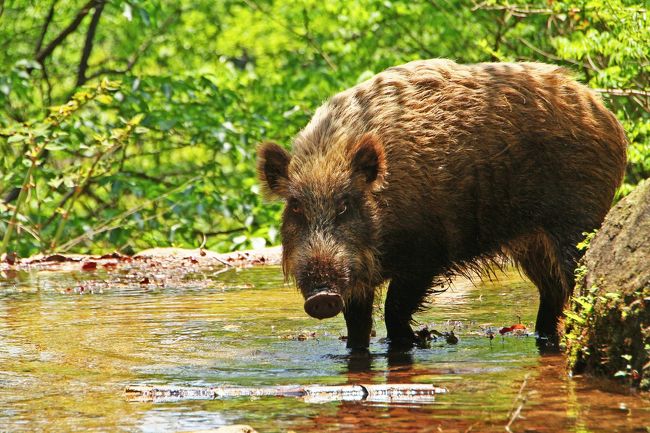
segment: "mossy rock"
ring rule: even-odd
[[[601,228],[591,240],[588,249],[577,272],[576,291],[569,311],[567,311],[565,341],[567,347],[569,366],[574,373],[583,373],[611,377],[635,387],[650,390],[650,180],[646,180],[611,210]]]

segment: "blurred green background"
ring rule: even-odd
[[[266,138],[289,146],[292,139],[324,99],[388,67],[416,59],[442,57],[462,62],[536,60],[567,66],[582,81],[601,91],[607,104],[623,122],[631,143],[626,181],[620,193],[625,194],[650,173],[650,29],[646,1],[612,0],[473,1],[467,0],[392,1],[230,0],[129,0],[0,0],[0,246],[0,254],[11,250],[22,256],[49,251],[99,253],[115,250],[130,252],[154,246],[198,247],[205,241],[206,248],[222,251],[277,244],[280,204],[262,202],[255,177],[255,147]]]

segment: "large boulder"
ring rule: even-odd
[[[565,340],[567,347],[569,366],[574,373],[583,373],[611,377],[630,385],[650,390],[650,180],[645,180],[631,194],[619,202],[608,214],[603,225],[590,242],[581,266],[577,271],[576,291],[571,307],[567,313]]]

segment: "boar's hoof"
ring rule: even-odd
[[[305,312],[310,316],[319,319],[324,319],[336,316],[336,315],[342,311],[344,306],[342,298],[338,293],[325,291],[321,291],[311,296],[305,301],[304,308]]]

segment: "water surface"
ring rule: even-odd
[[[472,284],[462,281],[432,300],[432,308],[416,318],[441,332],[452,331],[461,339],[455,346],[442,341],[406,354],[388,354],[380,311],[375,314],[377,335],[371,342],[371,359],[349,357],[340,337],[346,333],[342,317],[319,322],[304,315],[300,294],[284,283],[279,267],[262,267],[217,273],[209,269],[186,273],[172,284],[157,279],[154,270],[150,280],[135,281],[119,270],[13,271],[0,272],[0,431],[123,431],[162,432],[206,429],[234,423],[249,424],[261,432],[470,432],[504,432],[514,408],[521,406],[521,416],[510,425],[513,432],[649,432],[650,402],[642,397],[621,393],[588,379],[567,377],[562,356],[540,356],[533,337],[488,337],[488,333],[520,321],[532,328],[538,301],[534,287],[515,273],[500,275],[497,281]],[[338,402],[314,404],[291,398],[240,399],[221,401],[183,401],[172,403],[132,403],[124,399],[124,387],[130,384],[267,386],[272,385],[374,383],[432,383],[449,389],[432,404],[381,404],[365,402]],[[302,333],[307,339],[294,338]]]

